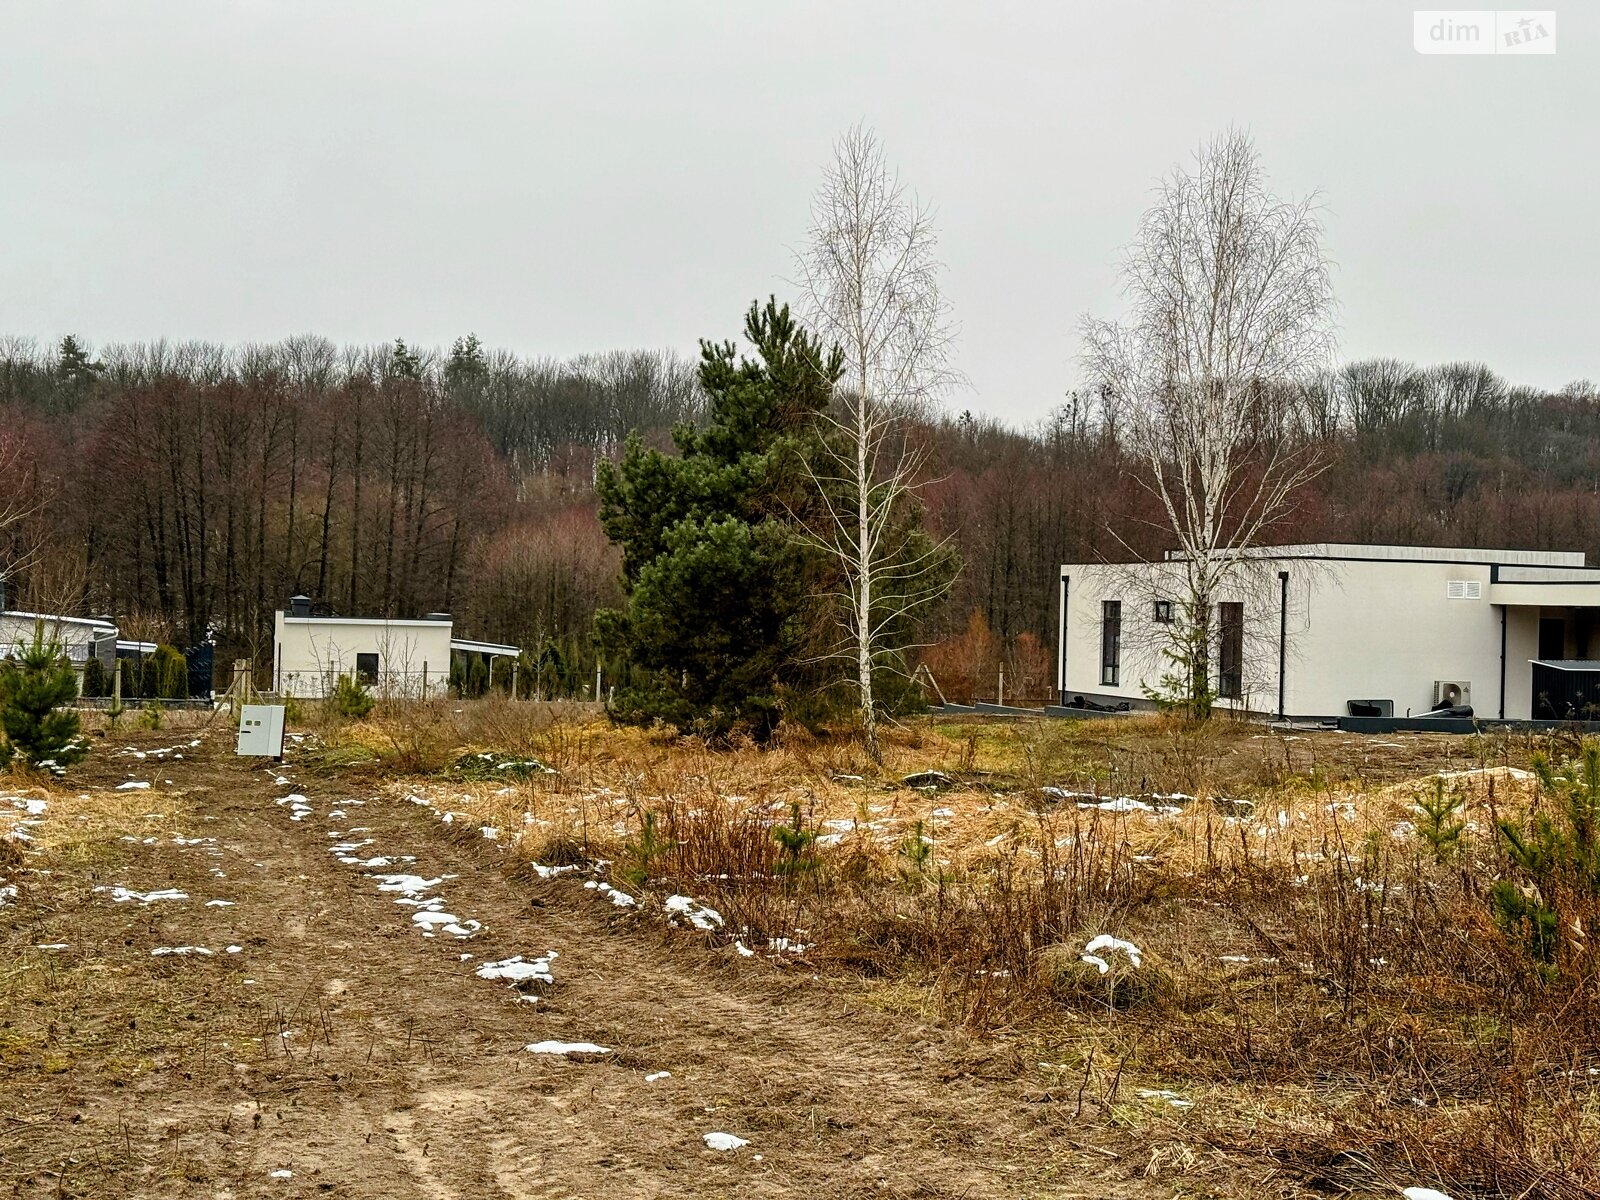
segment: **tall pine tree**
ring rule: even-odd
[[[603,648],[629,662],[632,676],[615,701],[619,718],[645,725],[656,721],[719,738],[741,731],[764,741],[779,723],[784,688],[802,676],[809,613],[816,600],[806,581],[813,562],[794,537],[788,521],[791,506],[808,502],[800,456],[817,414],[828,406],[840,368],[837,352],[825,352],[773,298],[765,306],[751,305],[744,330],[757,355],[742,358],[733,342],[703,343],[699,377],[708,401],[708,422],[702,429],[680,424],[673,433],[677,456],[646,447],[632,435],[619,468],[603,464],[598,482],[602,526],[622,551],[626,608],[603,612],[596,618]]]

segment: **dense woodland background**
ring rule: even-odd
[[[269,657],[273,610],[300,591],[334,612],[404,616],[450,610],[469,635],[557,653],[574,691],[593,676],[592,613],[618,599],[619,558],[598,527],[594,486],[597,463],[618,457],[629,430],[665,447],[672,424],[701,416],[695,361],[666,351],[619,351],[564,360],[524,358],[462,338],[448,354],[391,346],[343,348],[312,335],[263,346],[156,343],[91,349],[70,337],[57,346],[0,341],[0,430],[22,448],[0,481],[12,501],[32,502],[33,516],[0,534],[0,564],[25,562],[9,582],[8,606],[114,616],[128,634],[186,645],[214,637],[220,660]],[[1321,448],[1329,465],[1272,535],[1276,539],[1581,549],[1600,560],[1600,392],[1585,380],[1553,393],[1512,385],[1477,363],[1425,367],[1387,360],[1355,363],[1301,388],[1270,435],[1306,439]],[[1037,427],[1017,428],[952,407],[912,429],[932,451],[924,498],[932,531],[953,539],[966,567],[920,640],[949,695],[993,694],[995,667],[1006,658],[1011,692],[1042,694],[1049,685],[1059,562],[1158,553],[1166,543],[1135,463],[1120,440],[1115,410],[1071,393]]]

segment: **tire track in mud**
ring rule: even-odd
[[[190,1170],[152,1174],[118,1195],[443,1200],[512,1197],[1046,1196],[1068,1191],[1107,1197],[1165,1195],[1139,1181],[1103,1176],[1104,1156],[1077,1160],[1059,1125],[1051,1125],[1008,1084],[951,1077],[951,1065],[971,1050],[958,1035],[849,1007],[850,995],[695,945],[573,883],[519,884],[490,859],[492,842],[455,836],[420,807],[299,768],[254,768],[219,751],[166,767],[214,843],[161,848],[168,883],[235,902],[221,909],[151,911],[163,938],[193,937],[194,911],[208,912],[208,937],[228,937],[241,953],[183,960],[163,969],[213,971],[241,1011],[258,1015],[259,1054],[239,1049],[203,1073],[149,1076],[136,1099],[142,1137],[181,1127]],[[545,957],[553,980],[516,987],[475,974],[487,962]],[[524,1049],[542,1041],[596,1042],[610,1052],[573,1059]],[[709,1150],[703,1137],[717,1131],[749,1139],[734,1152]],[[92,1119],[112,1129],[128,1110],[105,1103]]]

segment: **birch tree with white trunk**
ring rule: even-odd
[[[797,258],[803,312],[821,347],[842,350],[844,371],[835,389],[835,403],[824,418],[822,447],[809,466],[820,500],[805,537],[834,562],[841,585],[838,610],[842,637],[834,652],[852,662],[865,747],[876,762],[881,758],[873,671],[907,648],[893,643],[904,630],[907,614],[932,602],[949,587],[948,548],[928,540],[906,515],[926,464],[924,454],[907,440],[905,421],[931,403],[955,376],[949,361],[954,326],[940,288],[941,264],[930,210],[905,190],[873,131],[860,124],[841,136],[812,203],[808,242]]]
[[[1284,419],[1283,407],[1328,366],[1333,349],[1334,298],[1316,198],[1281,199],[1270,190],[1251,137],[1232,129],[1203,146],[1191,168],[1178,168],[1162,181],[1120,263],[1126,313],[1122,321],[1084,320],[1084,363],[1097,386],[1118,410],[1125,438],[1143,468],[1141,478],[1153,495],[1177,550],[1164,575],[1176,592],[1172,624],[1159,627],[1176,699],[1193,716],[1208,715],[1214,691],[1211,675],[1213,608],[1222,590],[1239,585],[1265,532],[1291,511],[1298,491],[1327,466],[1315,440],[1298,435],[1298,422]]]

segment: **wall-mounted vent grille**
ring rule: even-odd
[[[1451,599],[1482,599],[1482,585],[1480,581],[1460,580],[1449,580],[1447,586],[1447,596]]]

